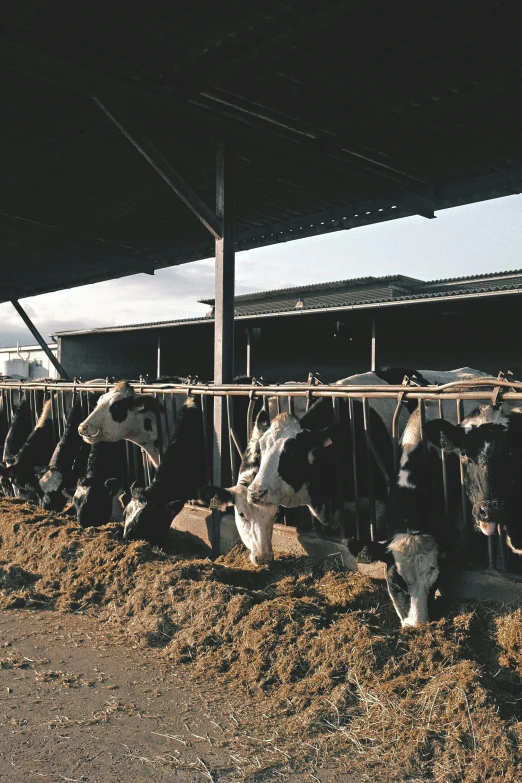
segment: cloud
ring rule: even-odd
[[[236,256],[236,294],[246,293],[370,275],[402,274],[423,279],[432,279],[513,269],[522,267],[519,249],[522,245],[522,223],[519,219],[522,196],[509,197],[439,212],[436,220],[413,217],[281,244],[240,253]],[[22,304],[45,338],[56,331],[129,324],[204,316],[209,308],[196,300],[214,297],[214,259],[208,259],[158,271],[155,276],[141,274],[102,283],[62,291],[23,300]],[[0,346],[34,343],[34,339],[10,304],[0,304]]]

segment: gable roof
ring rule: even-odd
[[[522,269],[459,278],[425,281],[400,275],[360,278],[240,295],[235,298],[235,316],[239,319],[324,312],[410,304],[441,300],[497,296],[507,294],[522,294]],[[207,316],[99,328],[56,332],[53,337],[159,328],[213,323],[213,316],[210,312]],[[212,305],[214,299],[206,299],[199,302]]]

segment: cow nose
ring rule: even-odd
[[[88,427],[87,426],[85,423],[79,424],[78,431],[81,436],[87,434]]]
[[[264,555],[252,555],[252,561],[254,565],[258,566],[262,566],[272,562],[274,558],[273,554],[266,554]]]

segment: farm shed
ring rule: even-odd
[[[39,345],[16,345],[18,346],[0,348],[0,376],[7,376],[11,378],[29,378],[33,379],[42,378],[57,378],[57,372],[55,367],[51,363],[48,357]],[[56,357],[57,349],[57,345],[49,345],[50,350]]]
[[[517,378],[522,378],[522,360],[519,349],[522,339],[518,316],[521,307],[522,271],[514,271],[446,280],[422,281],[400,275],[349,280],[235,296],[235,373],[262,377],[272,383],[306,379],[309,372],[318,373],[326,383],[370,369],[373,360],[377,367],[396,366],[438,369],[468,365],[496,375],[499,370],[511,370]],[[162,375],[198,376],[204,380],[212,379],[214,299],[201,301],[210,307],[208,317],[56,333],[60,360],[70,376],[87,380],[111,375],[120,379]]]

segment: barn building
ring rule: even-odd
[[[519,348],[522,336],[519,314],[522,303],[522,270],[440,280],[426,281],[401,275],[360,278],[235,296],[235,371],[261,377],[273,383],[305,379],[309,372],[319,374],[325,382],[376,367],[396,366],[441,369],[466,365],[492,373],[511,370],[517,378],[522,378],[522,359]],[[196,375],[205,380],[213,378],[214,300],[199,300],[210,307],[205,317],[56,333],[59,360],[71,377],[81,377],[85,380],[108,376],[137,379],[141,376]]]

